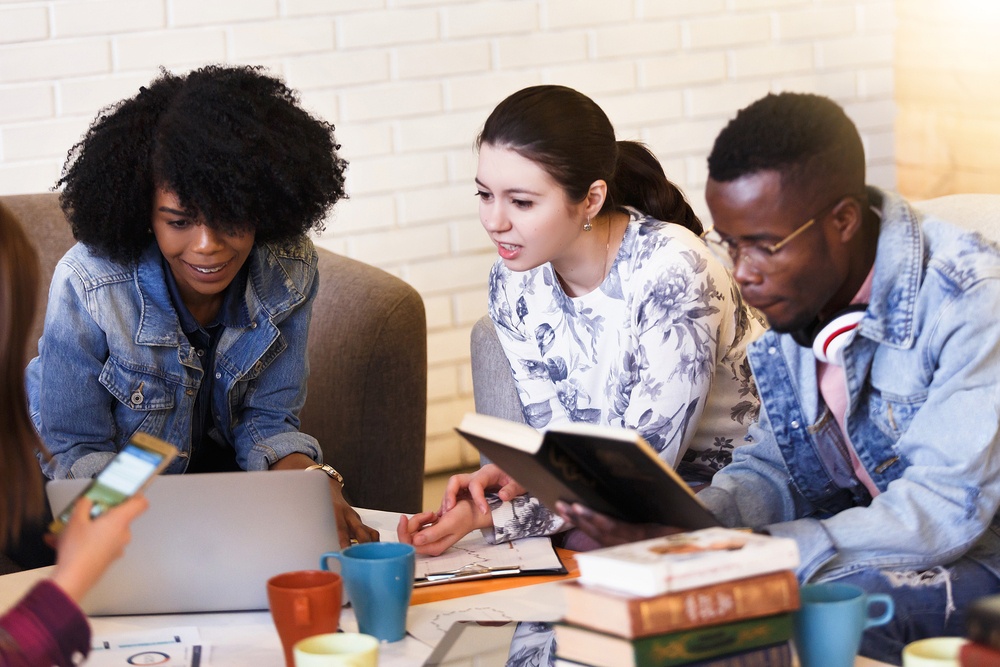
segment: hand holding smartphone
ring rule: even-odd
[[[135,434],[131,439],[81,493],[63,511],[58,514],[48,528],[52,533],[57,534],[66,526],[78,498],[85,496],[93,502],[91,517],[95,518],[111,508],[123,502],[145,488],[159,472],[163,470],[177,454],[177,448],[153,436],[141,432]]]

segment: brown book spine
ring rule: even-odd
[[[765,616],[794,610],[799,607],[799,593],[797,579],[791,570],[772,573],[665,594],[649,598],[634,597],[583,585],[575,582],[566,585],[566,621],[632,639],[659,634]]]

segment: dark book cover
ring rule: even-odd
[[[966,625],[966,637],[974,642],[986,645],[994,649],[1000,650],[1000,594],[982,597],[972,602],[968,607]]]
[[[690,664],[685,667],[793,667],[794,663],[790,643],[786,641],[781,643],[740,652]]]
[[[600,667],[672,667],[734,654],[753,649],[785,642],[791,639],[793,630],[792,614],[788,613],[744,621],[694,629],[630,640],[563,623],[555,624],[556,653],[559,657],[580,661]]]
[[[551,509],[557,501],[578,502],[598,512],[633,523],[659,523],[689,530],[717,526],[718,522],[674,470],[665,464],[639,434],[632,430],[583,424],[575,424],[541,433],[528,426],[470,412],[457,431],[490,460],[495,463]]]

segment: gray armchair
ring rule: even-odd
[[[426,320],[422,299],[411,286],[382,270],[318,248],[320,281],[308,342],[310,372],[307,401],[301,415],[301,430],[318,438],[326,459],[345,476],[348,499],[356,506],[409,513],[418,512],[422,508],[427,386]],[[75,241],[54,193],[2,196],[0,202],[22,222],[40,253],[43,279],[41,298],[32,341],[40,338],[47,292],[55,264]]]

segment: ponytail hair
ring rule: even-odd
[[[637,209],[657,219],[678,224],[699,235],[703,232],[703,226],[679,188],[667,178],[658,160],[644,144],[632,141],[618,141],[618,153],[613,181],[609,183],[609,202],[611,206],[619,207],[627,205]]]
[[[490,114],[476,142],[477,149],[484,144],[513,151],[539,165],[561,186],[570,201],[579,202],[585,199],[592,183],[603,179],[608,185],[608,196],[600,213],[631,206],[659,220],[679,224],[696,233],[701,233],[702,225],[678,188],[668,180],[659,162],[645,146],[636,142],[616,140],[613,127],[603,110],[586,95],[565,86],[543,85],[525,88],[507,97]]]

